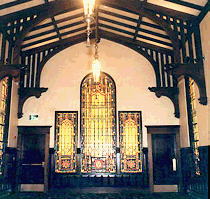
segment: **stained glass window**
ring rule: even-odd
[[[189,78],[189,101],[190,117],[190,131],[191,129],[190,135],[191,145],[193,149],[194,157],[196,168],[196,174],[199,175],[200,175],[200,171],[198,163],[199,159],[199,149],[198,151],[199,143],[199,136],[197,120],[196,105],[195,87],[195,83],[193,79],[191,78]]]
[[[98,83],[94,83],[93,76],[92,74],[87,75],[82,82],[81,87],[81,155],[82,159],[81,166],[81,172],[86,173],[96,173],[107,172],[112,173],[116,172],[116,111],[116,91],[115,84],[111,77],[105,73],[101,73],[100,80]]]
[[[9,78],[7,77],[0,82],[0,100],[1,100],[0,103],[0,176],[3,172],[3,158],[5,147],[7,142],[6,141],[5,131],[6,123],[5,124],[6,116],[7,106],[8,98]]]
[[[134,112],[136,111],[128,112],[124,112],[120,111],[119,114],[120,137],[120,141],[121,161],[121,172],[133,173],[142,172],[142,155],[141,151],[142,147],[142,137],[141,112]]]
[[[58,173],[72,173],[76,172],[76,154],[77,144],[78,120],[78,116],[77,112],[56,112],[56,136],[55,140],[56,144],[55,143],[56,150],[55,161],[55,171]]]

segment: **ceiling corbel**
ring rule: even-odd
[[[18,118],[21,118],[23,115],[23,111],[22,113],[23,107],[23,106],[26,100],[30,97],[35,96],[37,98],[39,98],[43,92],[45,92],[49,89],[47,88],[39,88],[33,87],[35,88],[19,88],[18,92],[19,96],[18,109]]]
[[[180,76],[183,75],[191,77],[196,83],[199,89],[200,98],[198,99],[201,105],[207,105],[207,99],[206,90],[205,77],[203,65],[203,62],[198,62],[200,63],[193,63],[181,64],[174,67],[172,68],[173,72],[176,76]]]
[[[155,94],[159,99],[161,96],[165,96],[169,98],[172,102],[174,106],[174,110],[175,110],[174,114],[176,118],[180,118],[179,101],[179,91],[177,87],[150,87],[148,88],[151,92],[155,92]]]

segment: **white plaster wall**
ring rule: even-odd
[[[208,13],[205,17],[200,24],[201,34],[202,45],[203,51],[205,72],[205,76],[207,91],[208,102],[207,106],[204,106],[198,103],[197,101],[198,107],[197,105],[198,124],[199,131],[200,135],[200,144],[201,146],[205,146],[210,144],[210,131],[209,127],[210,121],[210,77],[210,52],[209,48],[210,44],[209,36],[210,28],[210,13]]]
[[[8,147],[16,147],[17,145],[18,127],[17,128],[18,122],[18,116],[17,118],[18,112],[18,90],[19,86],[18,83],[13,80],[12,83],[11,97],[10,112],[9,124],[8,135]]]
[[[166,97],[157,98],[154,93],[149,91],[148,87],[156,86],[155,81],[155,74],[151,65],[148,60],[136,52],[119,44],[102,39],[99,45],[99,59],[102,65],[102,70],[112,76],[116,84],[117,96],[117,111],[122,111],[135,110],[142,111],[143,123],[143,145],[147,147],[146,132],[145,125],[175,125],[179,124],[179,120],[174,117],[174,108],[172,102]],[[85,75],[91,72],[91,63],[93,60],[94,48],[86,48],[85,43],[81,43],[64,50],[53,57],[47,62],[43,70],[41,78],[41,87],[45,87],[49,88],[47,92],[42,94],[42,96],[38,99],[34,97],[29,98],[25,103],[23,109],[24,116],[19,121],[19,125],[52,125],[50,140],[50,147],[54,147],[54,119],[55,111],[80,111],[80,84]],[[39,114],[39,121],[29,121],[29,114]]]

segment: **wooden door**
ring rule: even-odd
[[[49,144],[49,140],[50,126],[19,126],[18,129],[19,132],[18,137],[19,159],[19,175],[20,191],[39,191],[46,192],[48,189],[48,170]]]
[[[146,126],[148,135],[148,150],[149,172],[149,180],[150,188],[152,192],[166,192],[164,191],[171,192],[178,191],[178,186],[180,179],[180,175],[179,170],[180,166],[179,162],[180,150],[180,146],[179,125],[166,125],[164,126]]]
[[[176,149],[175,151],[176,143],[176,135],[174,134],[153,134],[152,137],[152,148],[153,168],[153,180],[154,184],[160,184],[158,185],[165,184],[177,184],[178,182],[177,174],[176,155]]]
[[[45,152],[45,135],[43,134],[24,134],[20,137],[22,137],[21,146],[21,156],[20,165],[21,169],[20,178],[21,184],[44,184],[44,172]]]

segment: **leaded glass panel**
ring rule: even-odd
[[[0,100],[0,175],[2,174],[3,170],[3,158],[5,146],[6,145],[5,138],[5,127],[6,111],[8,96],[8,88],[9,78],[7,77],[0,82],[0,91],[1,96]]]
[[[77,112],[56,112],[56,132],[55,145],[56,149],[55,160],[55,171],[58,173],[72,173],[76,172],[76,156],[77,142],[78,122],[78,116]]]
[[[121,161],[121,172],[134,173],[142,172],[142,155],[141,151],[142,147],[142,127],[141,120],[142,120],[141,116],[141,112],[134,112],[136,111],[129,112],[125,111],[127,112],[120,111],[119,114],[120,137],[120,141]]]
[[[104,73],[101,72],[100,81],[96,83],[94,82],[92,74],[87,75],[82,82],[81,87],[81,155],[82,159],[81,166],[81,172],[86,173],[96,172],[99,173],[105,172],[114,173],[116,172],[116,114],[116,90],[114,82],[111,77]]]
[[[198,162],[200,161],[199,156],[199,149],[198,151],[199,143],[199,136],[197,120],[196,105],[195,87],[195,83],[193,79],[191,78],[189,78],[189,96],[191,116],[191,126],[192,131],[191,136],[191,143],[193,150],[194,154],[194,158],[196,167],[196,174],[199,175],[200,175],[199,163]]]

